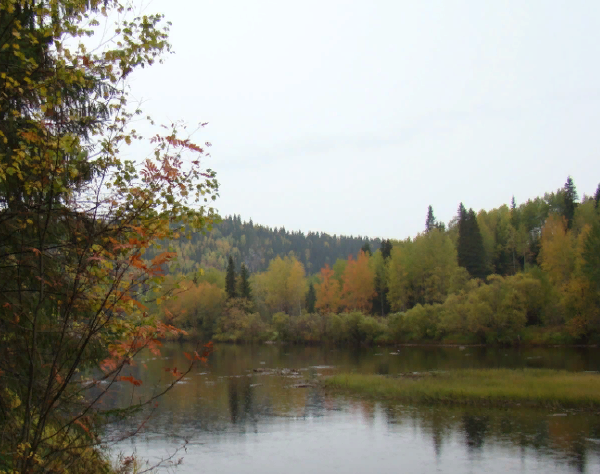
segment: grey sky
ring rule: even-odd
[[[217,170],[221,188],[217,207],[223,215],[235,213],[261,224],[296,230],[400,238],[422,231],[429,203],[438,218],[446,222],[453,217],[460,202],[477,210],[498,207],[515,195],[518,203],[562,186],[570,173],[580,194],[593,194],[600,179],[599,141],[600,107],[600,2],[592,1],[332,1],[301,1],[153,0],[146,12],[162,12],[173,23],[171,39],[176,53],[162,66],[153,67],[132,80],[134,94],[147,100],[145,107],[155,118],[210,122],[195,139],[213,143],[207,166]]]

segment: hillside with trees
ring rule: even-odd
[[[283,258],[292,254],[298,259],[308,273],[314,273],[327,264],[333,266],[338,259],[345,259],[350,255],[354,255],[362,248],[378,248],[381,244],[381,239],[371,239],[359,236],[330,235],[326,233],[314,232],[289,231],[284,228],[273,228],[254,224],[252,219],[243,222],[240,215],[224,217],[220,223],[215,224],[211,232],[193,234],[190,239],[183,238],[163,243],[170,246],[180,257],[176,271],[188,273],[204,268],[226,269],[230,257],[233,259],[236,269],[240,269],[243,263],[250,272],[266,271],[271,260],[278,256]]]

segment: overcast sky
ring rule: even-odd
[[[600,179],[599,139],[600,111],[600,1],[398,1],[364,1],[152,0],[145,11],[164,13],[172,23],[171,39],[176,54],[130,81],[135,96],[146,100],[145,107],[155,118],[210,122],[195,139],[213,143],[206,166],[216,169],[221,186],[217,206],[222,215],[236,214],[260,224],[298,230],[392,238],[410,237],[423,230],[428,205],[432,204],[436,217],[446,222],[453,217],[460,202],[477,210],[498,207],[516,196],[517,204],[562,186],[570,174],[580,194],[593,194]]]

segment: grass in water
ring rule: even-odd
[[[524,369],[520,370],[500,369],[467,369],[417,375],[386,376],[355,374],[337,374],[322,381],[326,388],[343,392],[380,399],[392,399],[416,402],[498,406],[519,405],[527,406],[596,409],[600,408],[600,375],[593,373],[581,373],[544,369]]]

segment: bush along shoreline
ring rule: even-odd
[[[488,314],[488,326],[479,323],[477,313],[470,326],[467,322],[460,328],[456,321],[465,307],[438,305],[418,306],[405,313],[393,313],[385,317],[369,315],[359,311],[336,313],[308,313],[303,311],[297,316],[278,311],[271,318],[264,318],[246,302],[235,301],[227,303],[226,309],[217,317],[211,326],[207,327],[200,322],[182,326],[186,333],[174,336],[180,339],[191,340],[208,340],[224,343],[271,343],[313,345],[329,345],[343,347],[361,347],[402,345],[441,346],[597,346],[600,338],[594,336],[584,339],[573,336],[568,326],[564,325],[551,327],[522,325],[517,328],[510,324],[494,325],[495,319],[507,320],[502,313]]]

